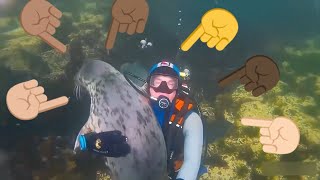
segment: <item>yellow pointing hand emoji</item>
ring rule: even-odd
[[[184,51],[188,51],[199,38],[200,38],[202,42],[207,43],[207,45],[210,49],[216,46],[217,51],[222,51],[235,37],[238,31],[238,23],[235,17],[229,11],[220,8],[216,8],[211,10],[204,14],[202,18],[201,23],[188,37],[181,45],[181,49]]]

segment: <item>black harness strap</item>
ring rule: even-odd
[[[179,152],[179,147],[183,146],[182,142],[184,137],[183,136],[183,132],[182,132],[185,119],[182,120],[179,125],[179,121],[181,118],[185,118],[184,116],[189,112],[188,108],[192,101],[188,98],[184,98],[184,103],[180,111],[177,109],[175,109],[175,112],[179,111],[178,112],[175,116],[174,121],[173,119],[172,124],[168,124],[167,126],[166,139],[166,143],[168,159],[167,158],[168,164],[168,168],[169,176],[171,177],[175,177],[174,164],[175,161],[177,157],[176,156],[184,152]]]

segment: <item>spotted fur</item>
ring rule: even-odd
[[[75,79],[76,83],[86,89],[89,93],[91,98],[90,115],[87,121],[78,134],[84,134],[91,130],[95,132],[101,132],[105,131],[118,130],[128,137],[128,142],[131,148],[131,152],[126,157],[114,158],[109,157],[105,159],[106,164],[111,170],[111,175],[113,180],[161,180],[166,179],[166,154],[164,138],[160,127],[148,103],[148,100],[137,92],[131,87],[122,74],[110,65],[102,61],[96,60],[92,60],[85,64],[80,70]],[[75,149],[80,145],[76,140]]]

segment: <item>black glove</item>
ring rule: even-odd
[[[117,157],[126,156],[129,152],[130,154],[130,147],[128,143],[127,142],[127,137],[123,136],[120,131],[106,131],[108,132],[95,133],[91,133],[79,136],[80,149],[84,151],[85,150],[91,151],[96,153],[110,157]]]

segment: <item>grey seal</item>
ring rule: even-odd
[[[80,130],[79,134],[84,134],[93,131],[98,133],[107,131],[118,130],[127,137],[131,150],[127,156],[118,158],[104,157],[105,163],[110,170],[112,180],[160,180],[167,179],[167,173],[166,148],[164,139],[161,128],[146,98],[140,94],[132,87],[121,73],[108,63],[98,60],[91,60],[83,65],[75,77],[75,84],[85,89],[89,94],[91,99],[90,114],[88,119],[84,126]],[[75,144],[75,151],[79,146],[78,137]]]

